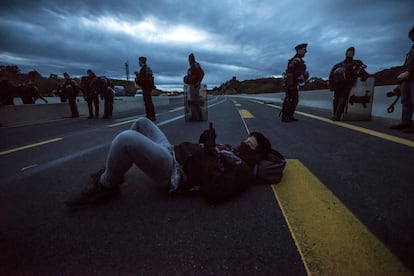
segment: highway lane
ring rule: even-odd
[[[127,272],[150,273],[156,272],[214,274],[290,274],[303,275],[315,271],[295,237],[270,186],[255,187],[239,197],[223,204],[209,205],[195,195],[171,197],[157,190],[151,181],[134,168],[128,173],[121,198],[113,202],[80,212],[68,212],[62,204],[67,196],[83,186],[90,172],[103,164],[111,139],[120,131],[129,127],[132,114],[126,114],[125,118],[117,118],[112,121],[89,122],[85,120],[68,120],[18,128],[0,130],[0,135],[16,138],[1,142],[0,152],[51,139],[63,138],[57,141],[0,155],[2,181],[0,185],[1,219],[3,223],[0,245],[2,251],[0,271],[49,273],[58,271],[64,274],[82,273]],[[220,143],[237,144],[246,136],[248,131],[258,130],[270,137],[274,146],[292,160],[298,160],[318,178],[360,221],[402,261],[409,265],[412,255],[413,206],[412,172],[406,170],[413,152],[411,147],[300,114],[300,123],[283,124],[277,119],[278,108],[257,101],[234,98],[215,98],[210,100],[209,119],[215,124]],[[199,135],[207,126],[207,122],[185,123],[179,106],[172,106],[167,110],[161,110],[157,122],[172,142],[197,141]],[[305,113],[328,117],[320,111],[301,110]],[[374,121],[372,129],[382,130],[381,125]],[[329,267],[321,256],[318,265]],[[391,170],[389,159],[393,165]]]
[[[413,174],[409,169],[413,151],[413,138],[398,132],[391,132],[387,129],[389,122],[381,120],[374,120],[370,122],[347,123],[343,122],[337,123],[329,120],[329,113],[310,109],[305,109],[297,115],[301,122],[293,124],[282,124],[275,120],[280,108],[272,104],[265,104],[259,101],[243,101],[242,107],[255,112],[255,120],[268,121],[262,128],[274,132],[273,141],[279,141],[278,148],[284,148],[288,158],[298,159],[328,188],[328,192],[332,191],[340,201],[376,235],[405,260],[406,264],[410,265],[413,254],[405,245],[412,244],[411,232],[414,228],[412,223],[413,211],[411,201],[413,194],[412,184],[414,179]],[[321,213],[312,217],[313,221],[323,220],[325,214]],[[340,229],[335,229],[334,235],[340,236],[344,234]],[[274,115],[269,118],[268,109],[273,109]],[[332,266],[339,265],[338,258]],[[361,258],[360,254],[355,254],[355,258]],[[328,204],[325,208],[333,208]],[[324,242],[329,238],[323,237]],[[353,237],[357,241],[357,234]],[[349,264],[355,266],[357,262]],[[239,103],[242,101],[236,98]]]

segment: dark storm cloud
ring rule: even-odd
[[[125,78],[125,62],[129,62],[131,73],[138,69],[137,57],[143,55],[148,57],[148,62],[155,73],[157,85],[167,84],[181,86],[182,78],[188,67],[187,56],[192,51],[206,72],[205,82],[212,86],[219,85],[234,76],[241,80],[281,75],[285,69],[287,60],[294,55],[294,45],[304,42],[309,43],[308,52],[305,58],[311,76],[326,78],[332,65],[344,58],[345,49],[353,45],[356,49],[356,58],[362,59],[368,66],[368,71],[373,73],[402,63],[411,43],[407,38],[407,32],[413,25],[414,6],[411,0],[393,1],[324,1],[215,1],[178,1],[174,0],[154,1],[121,0],[116,2],[103,0],[77,1],[21,1],[0,2],[0,64],[17,64],[23,72],[35,69],[46,77],[51,73],[62,74],[65,70],[74,76],[84,75],[87,69],[92,68],[97,74],[118,78]]]

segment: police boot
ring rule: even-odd
[[[338,108],[338,101],[339,100],[335,99],[333,101],[333,114],[331,118],[334,121],[338,121],[338,118],[336,116],[336,112]]]
[[[89,115],[88,119],[93,119],[94,118],[93,113],[92,105],[88,103],[88,109]]]
[[[281,112],[282,116],[281,121],[284,122],[291,122],[294,120],[291,117],[291,100],[289,98],[285,98],[285,99],[283,103]]]
[[[110,103],[108,105],[108,110],[107,115],[110,120],[112,117],[113,109],[113,105],[114,104]]]
[[[105,103],[104,106],[104,117],[103,115],[102,119],[109,119],[109,114],[108,116],[109,111],[109,107],[108,103]]]
[[[340,98],[339,100],[338,98],[338,103],[334,116],[335,116],[337,121],[340,121],[342,117],[342,115],[346,105],[346,100],[344,98]]]
[[[296,107],[298,103],[297,101],[292,100],[290,109],[290,113],[289,116],[292,121],[298,121],[298,119],[294,117],[294,112],[295,114]]]

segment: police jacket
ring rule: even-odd
[[[66,79],[64,83],[62,85],[63,91],[66,95],[71,96],[75,96],[78,94],[79,90],[78,86],[74,80],[70,78],[68,79]]]
[[[304,82],[308,79],[309,75],[306,70],[306,65],[304,61],[301,56],[297,55],[296,54],[293,58],[288,61],[288,63],[287,68],[285,72],[285,76],[286,86],[288,89],[297,88],[300,82]]]
[[[143,90],[151,90],[155,88],[154,83],[154,79],[152,70],[147,65],[143,65],[135,79],[136,84],[140,86]]]
[[[408,79],[410,80],[414,80],[414,43],[413,45],[408,53],[407,53],[405,61],[403,67],[403,71],[408,71],[409,73]]]
[[[201,83],[203,79],[204,75],[204,72],[201,66],[198,62],[194,62],[189,66],[191,67],[187,70],[187,74],[184,78],[184,83],[192,85],[197,85]]]
[[[94,93],[96,93],[96,91],[92,84],[93,79],[94,79],[93,77],[88,75],[89,76],[83,76],[81,77],[81,81],[80,85],[82,90],[82,92],[85,97],[89,97],[90,96]]]
[[[334,65],[331,70],[329,76],[329,87],[332,91],[344,86],[351,87],[355,82],[358,77],[364,75],[368,75],[365,70],[366,65],[360,60],[356,60],[352,58],[346,58],[345,60]]]

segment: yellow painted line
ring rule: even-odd
[[[359,219],[352,214],[332,192],[320,182],[318,178],[314,175],[298,160],[290,159],[287,163],[281,183],[272,186],[276,199],[279,204],[307,271],[308,275],[412,275],[410,271],[390,252],[386,246],[379,241]]]
[[[379,138],[397,143],[411,147],[414,147],[414,141],[409,140],[377,131],[372,130],[365,128],[353,125],[348,123],[336,121],[333,121],[330,119],[322,117],[307,113],[296,111],[295,113],[311,118],[326,122],[327,123],[350,129],[366,134]],[[270,104],[266,104],[269,106],[274,107],[280,109],[281,107],[276,105]]]
[[[266,104],[262,101],[254,100],[249,100],[252,102],[263,104]]]
[[[246,119],[247,118],[254,118],[254,117],[248,110],[244,109],[239,109],[239,112],[241,117]]]
[[[19,151],[38,146],[62,140],[64,138],[57,138],[49,140],[48,140],[37,143],[24,146],[8,150],[0,152],[0,155],[4,155]]]
[[[129,124],[136,121],[138,119],[131,119],[133,120],[129,120],[113,124],[108,125],[108,127],[114,127],[126,124]]]

